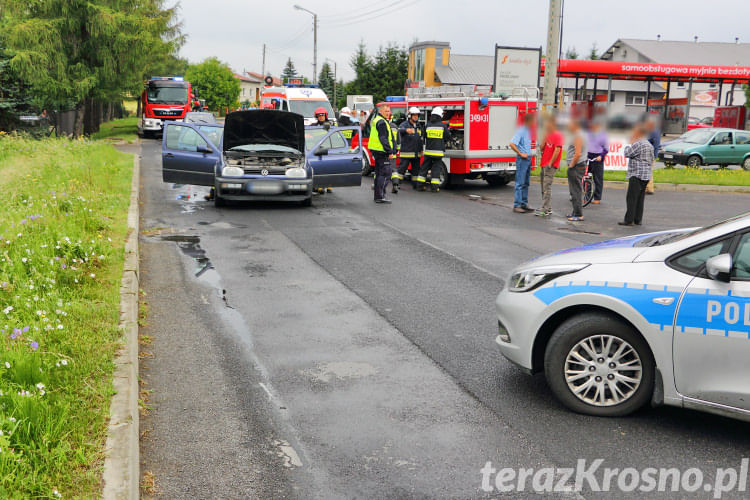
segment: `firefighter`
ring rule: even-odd
[[[355,126],[358,124],[352,120],[352,113],[350,107],[345,107],[340,110],[338,121],[338,125],[343,127],[348,126]],[[342,130],[341,132],[346,139],[350,147],[352,146],[352,141],[356,130]]]
[[[325,108],[321,106],[316,109],[314,113],[316,120],[315,126],[323,126],[329,129],[332,124],[328,119],[328,113]]]
[[[420,110],[416,107],[409,108],[409,117],[400,126],[398,130],[400,141],[400,162],[398,170],[392,174],[392,193],[398,193],[399,188],[410,165],[413,179],[414,179],[413,186],[416,190],[417,185],[416,181],[419,171],[423,145],[423,130],[419,122]]]
[[[391,116],[391,112],[390,108],[387,104],[383,104],[378,108],[378,112],[371,119],[368,147],[375,160],[375,166],[374,199],[375,203],[382,203],[391,204],[390,200],[386,199],[386,190],[392,171],[391,162],[395,156],[396,148],[396,135],[393,131],[390,120]]]
[[[425,139],[424,160],[419,171],[419,175],[416,179],[418,188],[421,192],[426,190],[426,180],[427,172],[430,171],[431,177],[431,191],[435,192],[439,191],[439,174],[442,167],[442,158],[444,157],[446,146],[450,133],[448,126],[442,122],[443,110],[439,107],[435,107],[431,113],[425,131]]]

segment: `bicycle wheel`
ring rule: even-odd
[[[583,197],[582,202],[582,206],[585,207],[589,205],[592,201],[594,197],[594,187],[593,178],[590,176],[585,176],[582,182]]]

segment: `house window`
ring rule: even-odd
[[[716,88],[717,84],[715,83],[710,83],[709,86],[709,88]]]
[[[610,94],[609,101],[611,102],[615,102],[615,93],[613,92],[611,93]]]
[[[645,105],[645,96],[641,94],[633,93],[627,93],[625,103],[626,105],[643,106]]]
[[[419,49],[414,51],[414,81],[418,82],[420,81],[424,81],[424,63],[425,53],[424,49]]]
[[[677,87],[680,88],[684,88],[685,86],[685,82],[677,82]]]

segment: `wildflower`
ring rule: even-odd
[[[13,310],[13,306],[7,306],[4,310],[3,308],[3,313],[7,315],[8,314]]]
[[[23,263],[25,263],[29,260],[25,257],[24,257],[21,259]]]
[[[39,346],[38,342],[34,341],[33,340],[30,344],[31,349],[34,351],[36,351],[37,350]]]
[[[24,333],[28,332],[30,328],[29,326],[25,326],[22,330],[23,334]]]
[[[42,382],[36,384],[37,389],[42,390],[46,387],[45,386]]]
[[[13,332],[10,336],[10,338],[14,340],[21,334],[21,330],[17,328],[15,328],[14,327]]]
[[[62,330],[64,328],[62,324],[58,324],[57,327],[57,329]]]
[[[52,494],[57,498],[62,498],[62,494],[59,493],[57,489],[53,489],[53,490]]]
[[[91,278],[95,278],[95,274],[93,273],[91,273],[90,276]]]
[[[4,364],[6,368],[6,369],[10,369],[11,367],[10,363],[6,361],[5,363],[4,361]]]

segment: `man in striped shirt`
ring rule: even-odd
[[[652,176],[652,166],[654,159],[654,151],[653,147],[646,138],[646,131],[644,123],[638,123],[633,130],[630,141],[630,145],[625,147],[624,155],[628,160],[627,176],[628,186],[626,197],[627,208],[624,220],[617,224],[626,226],[641,225],[642,221],[647,185]]]

